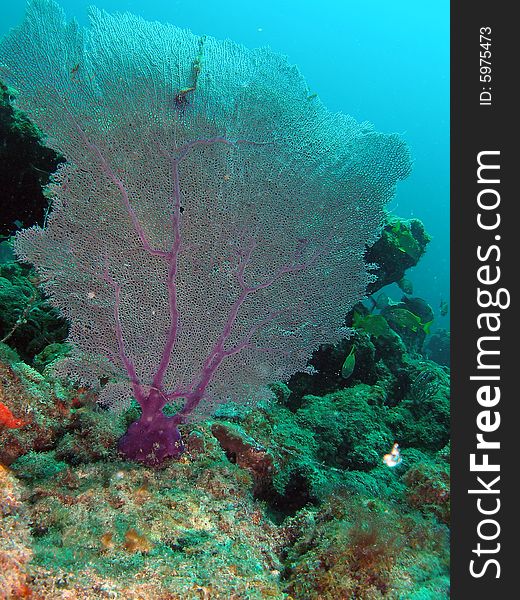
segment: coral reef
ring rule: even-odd
[[[26,364],[12,347],[14,335],[0,346],[0,402],[6,416],[0,423],[0,455],[2,486],[0,598],[83,599],[113,598],[173,600],[210,599],[317,599],[448,598],[449,452],[449,369],[427,358],[420,350],[429,336],[402,326],[412,319],[391,320],[384,308],[378,314],[359,303],[346,318],[352,335],[335,345],[325,345],[313,354],[308,370],[271,386],[272,396],[253,406],[232,403],[220,405],[212,418],[183,427],[186,453],[158,470],[120,461],[116,442],[139,412],[136,403],[116,414],[99,402],[96,391],[56,378],[51,363],[67,354],[59,335],[26,356],[33,366]],[[40,297],[29,337],[55,328],[44,299]],[[8,262],[1,266],[21,290],[30,285],[31,271]],[[424,321],[430,316],[421,300],[407,297],[397,305]],[[397,440],[402,454],[396,468],[388,468],[381,459]],[[6,303],[6,320],[20,314],[20,303]],[[356,360],[346,379],[343,366],[349,354]]]
[[[58,345],[64,341],[68,333],[68,324],[59,315],[57,311],[46,302],[43,294],[38,285],[38,279],[34,271],[26,265],[16,263],[11,259],[0,263],[0,342],[8,342],[10,347],[16,350],[23,360],[30,363],[34,360],[33,366],[41,370],[59,355],[63,354],[65,350]]]
[[[345,316],[346,337],[315,350],[306,368],[284,381],[271,382],[257,403],[222,403],[206,418],[180,425],[185,450],[156,468],[123,460],[116,443],[141,414],[135,399],[115,407],[105,392],[113,382],[108,374],[95,387],[58,376],[54,368],[68,353],[68,324],[47,302],[33,269],[13,261],[10,240],[0,247],[0,591],[0,600],[27,598],[42,600],[266,600],[317,600],[440,599],[449,597],[449,331],[429,332],[435,313],[422,299],[414,296],[405,274],[424,255],[429,239],[420,220],[388,219],[378,239],[364,249],[374,277],[368,288],[371,298],[354,306]],[[56,153],[42,146],[39,131],[8,101],[15,92],[1,86],[0,140],[4,140],[0,170],[4,198],[1,235],[6,237],[22,225],[43,224],[48,203],[40,188],[61,160]],[[182,119],[204,91],[206,38],[198,38],[190,70],[170,107]],[[405,294],[399,302],[373,296],[389,283],[398,283]],[[83,76],[79,65],[66,72],[67,84]],[[253,361],[253,368],[271,376],[277,370]],[[233,151],[228,148],[198,149],[201,154]],[[236,184],[227,171],[219,185]],[[399,453],[394,462],[382,458],[393,450]],[[175,414],[176,406],[165,410],[166,418]]]
[[[213,455],[206,456],[203,464],[195,465],[186,457],[157,472],[126,463],[100,462],[81,466],[49,469],[45,477],[40,476],[30,492],[30,515],[34,558],[30,565],[34,592],[49,598],[201,598],[205,589],[209,598],[282,598],[279,584],[281,535],[251,498],[251,476],[238,466],[233,467],[219,456],[217,443]],[[27,465],[21,465],[20,476],[27,480]]]
[[[365,256],[368,263],[374,263],[377,267],[375,271],[377,279],[368,285],[367,292],[373,294],[388,284],[402,280],[407,269],[416,265],[425,252],[430,239],[421,221],[417,219],[404,220],[398,217],[390,216],[379,239],[367,249]]]
[[[426,356],[441,365],[450,366],[450,332],[444,329],[439,329],[431,335],[425,348]]]
[[[48,183],[50,174],[55,171],[59,163],[64,161],[54,151],[43,144],[41,134],[29,119],[20,111],[13,107],[11,100],[16,96],[16,92],[6,86],[0,80],[0,188],[2,192],[2,201],[0,205],[0,240],[7,238],[22,227],[29,227],[37,223],[43,224],[45,215],[49,208],[49,202],[41,188]]]
[[[351,338],[316,354],[314,371],[306,374],[307,391],[300,385],[272,384],[276,400],[265,400],[255,408],[222,404],[212,421],[200,422],[185,429],[186,454],[159,471],[120,462],[115,442],[135,415],[135,406],[117,416],[100,406],[91,390],[64,386],[43,367],[43,374],[25,364],[5,344],[2,349],[0,402],[22,426],[0,426],[1,461],[13,470],[2,469],[2,536],[0,589],[13,597],[64,598],[253,599],[426,598],[448,598],[449,462],[448,370],[409,349],[393,329],[378,328],[359,320]],[[392,470],[382,464],[382,457],[397,439],[402,449],[402,463]],[[341,365],[355,343],[356,367],[347,381],[341,377]],[[42,353],[51,357],[62,353],[51,346]]]
[[[51,0],[29,2],[24,21],[0,41],[0,57],[4,79],[19,91],[17,103],[47,136],[48,144],[67,159],[47,188],[55,203],[45,226],[18,231],[14,244],[17,257],[34,265],[51,303],[70,323],[71,352],[62,369],[83,383],[98,387],[101,400],[117,409],[134,397],[142,411],[118,443],[125,458],[157,466],[185,451],[179,426],[226,397],[242,403],[266,395],[272,378],[285,378],[306,365],[308,354],[320,343],[340,340],[343,315],[362,298],[372,278],[364,258],[366,247],[378,239],[387,203],[394,197],[397,182],[409,176],[412,161],[406,144],[397,134],[382,134],[348,116],[328,111],[318,98],[309,101],[308,86],[298,69],[267,48],[254,50],[164,24],[148,22],[128,13],[111,14],[92,8],[87,30],[69,25],[61,8]],[[401,251],[417,260],[421,251],[412,234],[398,222],[393,231]],[[165,405],[178,405],[175,413],[165,415]]]
[[[441,454],[430,454],[405,448],[403,465],[391,471],[369,452],[361,470],[337,462],[337,457],[347,460],[349,455],[333,450],[358,429],[361,436],[370,429],[366,426],[367,406],[355,406],[368,391],[364,383],[327,399],[330,404],[342,399],[345,414],[336,414],[336,422],[350,421],[350,434],[321,416],[331,408],[327,404],[320,414],[317,397],[293,414],[283,404],[283,398],[241,416],[238,423],[224,420],[197,424],[186,437],[188,449],[182,458],[159,470],[103,457],[80,463],[54,450],[27,453],[11,464],[25,516],[20,552],[27,557],[16,579],[29,592],[41,598],[237,598],[338,598],[447,597],[446,462]],[[258,442],[263,436],[272,440],[268,450]],[[390,436],[380,441],[383,449]],[[74,434],[80,439],[85,431]]]
[[[13,429],[0,426],[4,464],[10,462],[11,473],[4,468],[9,498],[16,487],[16,509],[24,518],[17,522],[16,567],[9,563],[3,589],[19,589],[19,597],[60,598],[257,599],[407,598],[448,597],[449,449],[447,443],[447,376],[444,368],[422,357],[409,355],[403,345],[399,361],[379,348],[367,353],[372,361],[379,351],[379,369],[388,375],[366,384],[362,371],[342,389],[320,395],[303,395],[295,402],[290,388],[281,382],[271,386],[276,397],[253,407],[222,404],[212,420],[185,426],[186,453],[159,470],[120,461],[115,451],[115,442],[135,411],[135,406],[116,416],[99,405],[89,390],[66,389],[20,362],[14,354],[2,370],[3,403],[29,425]],[[397,438],[402,448],[402,462],[392,470],[381,462]],[[393,372],[405,372],[410,385],[397,401],[391,397],[396,382]],[[4,511],[0,527],[9,528],[12,509]],[[377,341],[364,330],[359,333],[365,345]],[[372,379],[375,366],[367,360],[367,377]],[[17,448],[15,456],[4,450]]]
[[[385,598],[403,598],[412,599],[449,597],[449,580],[447,576],[448,555],[445,529],[422,520],[413,515],[404,515],[393,506],[376,500],[355,498],[349,494],[339,494],[327,501],[319,512],[310,510],[288,520],[286,527],[297,541],[288,551],[286,572],[287,588],[293,598],[303,598],[311,600],[334,600],[345,598],[373,600]]]
[[[311,599],[448,598],[449,452],[449,369],[427,358],[420,350],[430,334],[402,326],[412,319],[391,320],[384,308],[376,314],[360,303],[346,317],[352,335],[335,345],[325,345],[315,352],[307,370],[270,386],[273,396],[253,406],[232,403],[220,405],[213,418],[183,427],[186,453],[158,470],[120,461],[116,442],[139,412],[136,403],[116,414],[99,402],[96,391],[56,378],[50,366],[68,352],[58,334],[26,356],[27,365],[12,347],[14,335],[0,346],[0,402],[6,416],[0,424],[0,455],[2,486],[0,598],[82,599],[115,598],[172,600],[211,599]],[[58,331],[41,296],[31,330],[24,335],[37,337],[47,330]],[[1,266],[21,290],[30,289],[31,270],[8,262]],[[397,305],[424,321],[430,316],[421,300],[406,297]],[[398,440],[402,459],[392,470],[381,461]],[[6,302],[5,319],[19,318],[21,304]],[[347,379],[343,366],[348,355],[356,357]]]
[[[5,467],[0,465],[0,599],[17,599],[30,598],[32,594],[28,573],[28,564],[32,557],[30,525],[26,506],[21,498],[22,487],[14,475]]]

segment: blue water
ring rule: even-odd
[[[449,294],[449,0],[424,3],[408,0],[393,2],[386,0],[357,1],[349,0],[266,0],[256,3],[239,0],[206,1],[202,0],[94,0],[61,0],[68,16],[75,16],[81,24],[86,22],[87,6],[92,3],[109,11],[127,10],[153,20],[168,21],[197,33],[232,39],[250,47],[268,45],[287,56],[300,67],[310,86],[331,110],[346,112],[361,121],[370,120],[380,132],[399,132],[410,146],[414,160],[413,172],[409,179],[399,184],[397,196],[390,209],[399,216],[420,218],[433,238],[427,253],[416,268],[408,273],[414,285],[414,294],[425,298],[436,311],[436,325],[448,327],[448,317],[440,317],[437,310],[441,299],[448,300]],[[24,12],[25,0],[12,0],[2,7],[0,35],[19,22]]]

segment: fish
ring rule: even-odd
[[[394,237],[394,242],[399,250],[404,253],[409,255],[414,261],[418,261],[424,251],[412,234],[410,226],[400,221],[398,221],[392,225],[391,231]]]
[[[414,293],[413,292],[413,286],[412,282],[408,279],[404,277],[403,277],[396,283],[399,287],[404,293],[409,295]]]
[[[398,443],[394,443],[390,453],[384,455],[383,462],[389,467],[394,467],[398,465],[403,461],[400,455],[400,449]]]
[[[12,244],[10,240],[5,240],[0,242],[0,263],[14,262],[15,258],[14,252]]]
[[[391,313],[387,314],[387,320],[390,316],[395,324],[415,332],[421,329],[427,334],[429,334],[431,325],[433,320],[423,323],[420,317],[419,317],[407,309],[399,307],[392,309]]]
[[[377,296],[375,300],[376,304],[376,308],[380,309],[378,310],[382,310],[385,308],[389,306],[396,306],[400,304],[400,302],[397,302],[391,299],[386,293],[382,292]]]
[[[353,318],[353,326],[358,329],[362,329],[371,335],[378,337],[382,335],[388,335],[390,331],[390,328],[387,321],[383,315],[368,315],[363,317],[356,311]]]
[[[388,306],[392,306],[398,304],[391,299],[389,297],[386,293],[382,292],[376,297],[370,295],[369,298],[373,305],[372,310],[376,308],[382,310]]]
[[[442,316],[446,316],[448,312],[449,308],[449,306],[447,302],[441,299],[440,304],[440,315]]]
[[[353,345],[343,364],[341,371],[341,375],[343,379],[349,379],[353,372],[355,368],[355,345]]]
[[[389,305],[390,301],[390,299],[386,293],[382,292],[375,299],[375,304],[376,308],[380,309],[380,310],[385,308]]]
[[[424,332],[428,335],[430,334],[431,326],[433,322],[433,318],[432,320],[422,324],[422,328]]]
[[[416,315],[407,309],[405,308],[398,307],[393,309],[390,314],[394,322],[398,325],[405,328],[413,331],[417,331],[421,326],[421,319]]]

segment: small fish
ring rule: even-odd
[[[427,334],[429,334],[433,319],[425,323],[421,319],[421,318],[407,309],[399,307],[395,308],[392,308],[390,312],[386,314],[387,319],[392,321],[396,325],[415,332],[419,331],[421,329]]]
[[[386,293],[382,292],[375,299],[375,307],[381,310],[387,307],[390,303],[390,299]]]
[[[14,252],[12,244],[9,240],[5,240],[0,243],[0,263],[14,262],[15,258]]]
[[[407,309],[399,307],[393,308],[389,316],[391,316],[393,322],[397,325],[405,328],[415,332],[423,326],[420,318],[416,315]]]
[[[400,251],[407,254],[416,261],[418,261],[424,251],[420,246],[418,242],[412,234],[410,225],[401,221],[397,221],[393,225],[391,229],[394,238],[394,242]]]
[[[384,455],[383,462],[389,467],[394,467],[401,463],[402,459],[400,455],[400,451],[398,443],[394,443],[390,453]]]
[[[412,282],[408,279],[404,277],[397,282],[397,284],[399,287],[404,293],[409,295],[413,294],[413,286]]]
[[[390,299],[386,293],[382,292],[376,297],[372,296],[368,298],[373,305],[370,311],[372,311],[376,308],[382,310],[388,306],[392,306],[398,303]]]
[[[449,313],[448,312],[449,307],[447,302],[441,299],[440,306],[440,314],[441,316],[445,316]]]
[[[430,334],[431,326],[433,322],[433,319],[424,324],[423,322],[422,327],[423,331],[428,335]]]
[[[382,310],[389,306],[396,306],[401,303],[392,300],[386,293],[382,292],[372,301],[375,303],[375,307]]]
[[[353,326],[358,329],[362,329],[371,335],[378,337],[382,335],[388,335],[390,330],[387,320],[381,315],[368,315],[364,317],[357,312],[354,312],[353,321]]]
[[[343,364],[341,371],[341,375],[343,379],[349,379],[353,372],[355,367],[355,346],[353,345],[350,351]]]

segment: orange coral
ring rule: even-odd
[[[26,423],[22,420],[15,417],[7,406],[0,401],[0,426],[4,426],[13,429],[23,427]]]
[[[104,550],[109,550],[114,548],[115,546],[113,539],[113,534],[109,532],[108,532],[104,534],[103,534],[100,539],[102,546]]]
[[[122,546],[129,552],[135,552],[148,553],[152,549],[152,545],[148,539],[143,535],[139,534],[134,528],[128,530],[125,534],[125,540]]]

